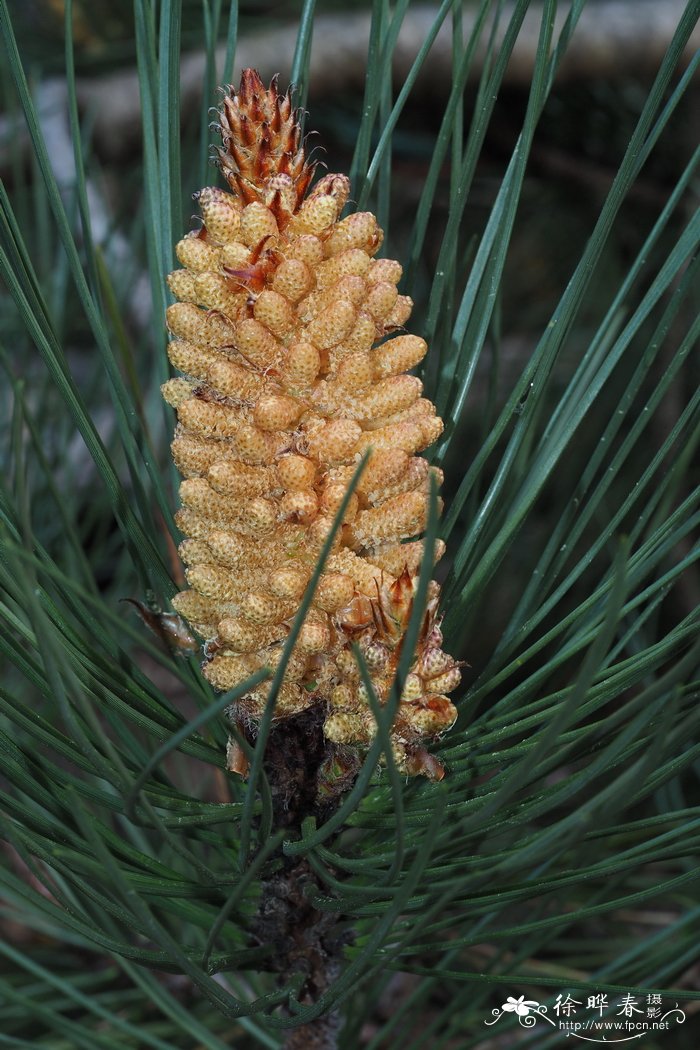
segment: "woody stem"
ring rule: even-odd
[[[300,972],[306,975],[301,994],[302,1001],[314,1002],[329,988],[340,972],[344,947],[352,935],[339,927],[338,916],[317,910],[309,900],[308,889],[322,889],[317,876],[306,860],[280,857],[281,863],[277,870],[263,882],[260,903],[253,927],[253,933],[260,942],[274,946],[274,967],[284,982]],[[273,827],[300,830],[303,819],[312,814],[323,818],[336,803],[328,800],[321,811],[317,800],[319,768],[328,754],[329,745],[323,734],[324,710],[319,705],[285,721],[283,725],[273,727],[267,746],[264,767],[271,790],[273,809]],[[334,1011],[289,1032],[283,1050],[335,1050],[340,1023],[340,1013]]]

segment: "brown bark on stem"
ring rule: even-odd
[[[352,937],[337,915],[318,911],[309,900],[308,888],[322,888],[317,876],[305,859],[282,858],[281,868],[263,882],[259,908],[251,932],[260,943],[274,946],[273,967],[284,984],[300,972],[306,976],[300,995],[302,1002],[314,1003],[329,988],[340,972],[344,947]],[[328,758],[331,747],[323,734],[323,711],[317,706],[273,728],[267,744],[264,767],[272,795],[274,828],[299,828],[306,816],[315,815],[321,822],[336,806],[340,796],[325,794],[324,802],[318,802],[319,772],[323,779],[323,767]],[[336,1010],[291,1030],[284,1044],[284,1050],[336,1050],[341,1017]],[[344,791],[349,783],[344,780],[337,786]]]

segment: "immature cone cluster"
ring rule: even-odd
[[[232,192],[207,187],[197,194],[204,225],[176,245],[181,268],[167,278],[177,302],[167,310],[170,362],[183,375],[164,384],[164,398],[177,410],[178,424],[171,451],[183,479],[177,523],[186,537],[180,548],[190,588],[175,597],[173,606],[207,642],[203,673],[216,689],[229,690],[264,666],[274,669],[321,550],[363,452],[372,452],[350,500],[289,664],[274,713],[278,720],[324,704],[326,739],[337,744],[366,748],[377,730],[351,643],[362,650],[380,703],[388,698],[410,614],[424,546],[417,537],[425,527],[431,472],[439,483],[442,474],[417,454],[437,439],[443,428],[417,377],[407,374],[426,354],[426,343],[415,335],[386,336],[403,328],[413,303],[396,291],[402,267],[391,259],[374,259],[384,236],[371,212],[353,213],[340,220],[350,187],[345,175],[326,175],[308,192],[314,168],[306,159],[289,95],[265,88],[255,71],[245,70],[239,91],[223,98],[220,165]],[[442,649],[436,611],[439,588],[433,583],[416,653],[391,733],[395,757],[401,770],[441,775],[419,744],[449,728],[457,714],[447,695],[460,681],[459,667]],[[264,683],[237,702],[235,716],[244,724],[261,718],[269,685]]]

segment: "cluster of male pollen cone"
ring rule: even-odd
[[[314,167],[305,157],[299,124],[288,93],[265,87],[255,70],[244,71],[239,91],[230,88],[221,105],[219,164],[232,192],[207,187],[196,194],[204,224],[176,245],[181,268],[167,278],[177,302],[167,309],[170,363],[183,375],[164,384],[164,397],[177,411],[178,423],[171,451],[182,480],[177,525],[186,537],[180,548],[189,588],[175,597],[173,605],[206,642],[203,674],[218,691],[230,690],[264,667],[274,670],[318,558],[363,453],[370,455],[349,502],[288,665],[273,716],[279,721],[321,704],[326,740],[365,751],[378,731],[352,645],[360,647],[379,703],[389,697],[411,611],[422,557],[431,474],[440,482],[442,474],[417,454],[436,440],[443,428],[431,402],[421,397],[422,381],[406,373],[420,362],[428,348],[419,336],[401,333],[413,303],[396,291],[402,269],[397,261],[375,258],[383,236],[372,213],[356,212],[339,219],[350,189],[346,176],[329,174],[310,188]],[[453,724],[457,713],[447,695],[461,679],[457,663],[442,650],[437,610],[439,587],[431,583],[419,640],[391,731],[394,758],[401,771],[440,777],[443,769],[420,746]],[[269,680],[238,699],[232,716],[243,726],[254,726],[265,710]]]

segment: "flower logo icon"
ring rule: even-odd
[[[515,1013],[520,1017],[524,1017],[529,1015],[531,1009],[537,1009],[540,1005],[538,1002],[525,999],[523,994],[517,999],[508,995],[506,1003],[500,1008],[504,1012],[511,1012]]]
[[[494,1024],[507,1013],[515,1014],[521,1027],[529,1028],[535,1026],[540,1017],[552,1024],[551,1018],[547,1017],[547,1007],[534,1000],[526,1000],[525,996],[521,995],[517,998],[508,995],[506,1002],[499,1008],[493,1008],[492,1013],[494,1020],[483,1022],[487,1025]]]

